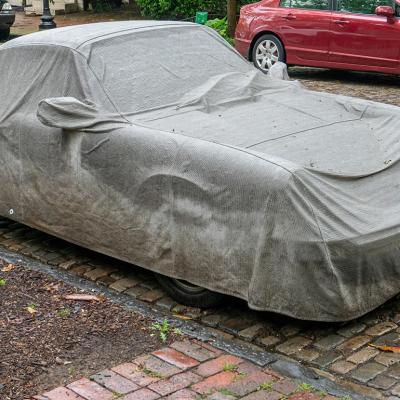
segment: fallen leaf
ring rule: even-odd
[[[85,301],[101,301],[101,300],[98,296],[85,294],[72,294],[70,295],[66,295],[65,298],[66,300]]]
[[[379,345],[369,344],[369,346],[373,347],[385,352],[400,353],[400,346],[393,346]]]
[[[37,313],[37,310],[33,307],[29,306],[26,308],[29,313],[32,314]]]
[[[1,270],[1,272],[9,272],[11,271],[16,267],[12,264],[8,264],[8,265],[3,267]]]

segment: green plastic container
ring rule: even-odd
[[[195,21],[196,23],[204,25],[208,20],[208,12],[197,12],[196,15]]]

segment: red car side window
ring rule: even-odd
[[[280,7],[285,8],[310,9],[311,10],[329,10],[330,8],[329,0],[281,0],[280,5]]]
[[[395,5],[392,0],[339,0],[337,2],[338,11],[355,13],[364,14],[375,14],[375,8],[378,6],[389,6],[394,7]]]

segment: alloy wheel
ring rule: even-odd
[[[279,61],[279,50],[277,46],[273,41],[269,40],[265,40],[260,42],[256,50],[256,62],[259,68],[264,71],[268,71],[275,63]]]

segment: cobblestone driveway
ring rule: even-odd
[[[400,399],[400,354],[384,353],[368,345],[375,344],[400,345],[400,297],[395,298],[380,308],[357,320],[343,324],[314,323],[299,321],[270,313],[250,311],[244,303],[236,299],[226,297],[226,305],[218,309],[204,311],[179,305],[163,293],[151,273],[86,250],[6,219],[0,219],[0,246],[4,247],[66,270],[76,275],[81,276],[143,301],[151,303],[169,312],[201,321],[219,334],[237,341],[244,340],[272,352],[276,352],[297,360],[325,377],[339,382],[348,388],[374,398],[383,398]],[[399,77],[347,72],[292,68],[290,72],[291,77],[302,81],[304,85],[311,89],[356,96],[400,106],[399,88],[400,81]]]

